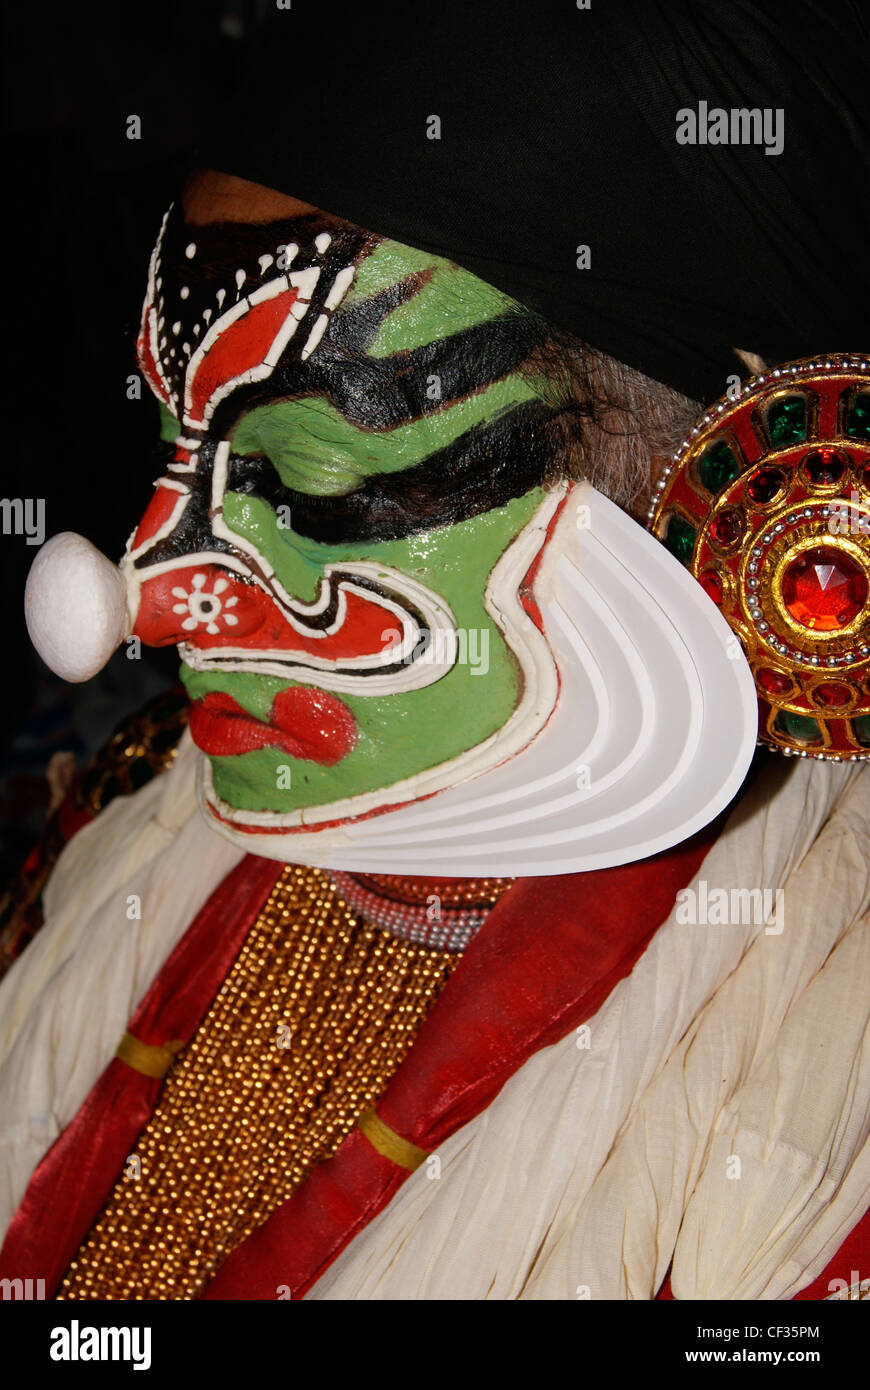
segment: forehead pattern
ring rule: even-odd
[[[338,226],[316,213],[269,224],[215,224],[194,228],[186,225],[179,207],[173,205],[165,216],[152,256],[137,350],[141,370],[158,397],[191,434],[207,430],[218,404],[240,387],[268,379],[279,361],[306,360],[322,337],[331,316],[352,283],[356,262],[370,237],[360,229]]]
[[[316,213],[257,225],[226,223],[193,229],[175,207],[167,214],[152,257],[139,346],[141,370],[182,429],[166,487],[189,498],[180,523],[166,530],[182,503],[168,497],[159,515],[150,507],[145,528],[137,532],[136,565],[153,564],[156,546],[205,545],[219,501],[214,491],[212,443],[226,441],[219,489],[255,495],[272,508],[291,505],[296,533],[331,543],[394,538],[457,521],[504,504],[543,481],[553,466],[561,407],[541,394],[522,369],[546,332],[543,323],[458,266]],[[309,496],[306,470],[321,472],[331,487],[329,509],[320,506],[323,477]],[[317,411],[319,431],[308,432],[306,412]],[[285,413],[257,415],[257,407],[277,404]],[[337,485],[329,475],[338,465],[345,470]]]

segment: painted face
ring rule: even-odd
[[[399,806],[495,766],[530,741],[551,714],[552,699],[540,700],[539,669],[551,661],[529,585],[561,494],[546,485],[559,452],[546,381],[524,369],[542,334],[539,323],[498,292],[450,263],[314,213],[268,224],[187,226],[179,210],[169,211],[153,255],[138,351],[142,370],[159,398],[170,460],[122,562],[139,607],[134,632],[149,644],[179,643],[194,740],[209,758],[204,794],[212,814],[254,834],[321,826]]]

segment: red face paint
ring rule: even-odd
[[[334,766],[353,749],[357,738],[357,727],[353,715],[345,704],[333,695],[313,688],[292,687],[282,691],[275,697],[268,722],[260,721],[246,711],[228,694],[214,691],[193,703],[190,721],[191,734],[197,746],[210,756],[233,756],[270,746],[278,747],[290,756],[328,766]]]
[[[159,646],[184,642],[203,651],[231,647],[253,652],[268,650],[286,657],[313,657],[335,661],[386,654],[398,643],[400,618],[375,596],[336,580],[343,596],[336,620],[329,625],[333,631],[317,626],[314,617],[306,627],[301,608],[297,626],[293,626],[269,594],[255,584],[216,564],[193,564],[188,567],[173,569],[144,580],[135,632],[147,645]]]

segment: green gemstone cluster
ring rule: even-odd
[[[807,402],[803,395],[781,398],[773,402],[767,410],[766,419],[768,432],[771,443],[774,447],[782,447],[803,441],[807,435]]]

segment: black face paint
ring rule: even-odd
[[[232,553],[232,543],[211,529],[211,480],[217,443],[231,439],[257,409],[310,400],[318,411],[332,410],[348,429],[351,443],[363,459],[395,430],[432,418],[435,447],[425,452],[431,434],[420,435],[404,468],[369,472],[357,486],[321,492],[291,486],[266,449],[234,450],[227,461],[224,491],[259,497],[272,508],[288,507],[298,535],[328,544],[391,540],[464,520],[506,503],[547,480],[559,451],[558,408],[535,396],[518,371],[545,339],[546,325],[454,268],[434,262],[408,272],[419,254],[315,214],[252,226],[216,224],[194,229],[173,209],[164,228],[155,278],[158,348],[164,375],[178,415],[196,415],[202,378],[212,396],[200,426],[185,418],[179,442],[195,460],[195,471],[177,467],[192,495],[179,524],[135,563],[143,567],[183,553]],[[288,277],[306,302],[298,325],[263,369],[254,349],[266,352],[281,324],[257,339],[256,313],[266,317],[276,294],[288,290]],[[386,278],[399,277],[346,305],[338,302],[336,286],[350,283],[363,261],[387,247]],[[516,383],[474,423],[438,448],[449,416],[499,383]],[[393,333],[404,311],[415,345],[384,353],[378,338],[386,324]],[[456,277],[445,291],[434,280],[446,271]],[[451,312],[467,320],[457,332],[450,332]],[[293,465],[294,448],[289,436],[284,453]],[[426,390],[431,381],[439,382],[436,395]]]
[[[396,473],[374,475],[349,494],[324,496],[308,494],[285,487],[268,459],[230,457],[228,490],[260,497],[276,509],[282,505],[290,507],[293,530],[306,538],[332,544],[370,540],[394,540],[440,526],[451,525],[502,505],[548,479],[559,444],[552,426],[561,412],[536,401],[516,407],[507,417],[477,427],[417,465]]]

